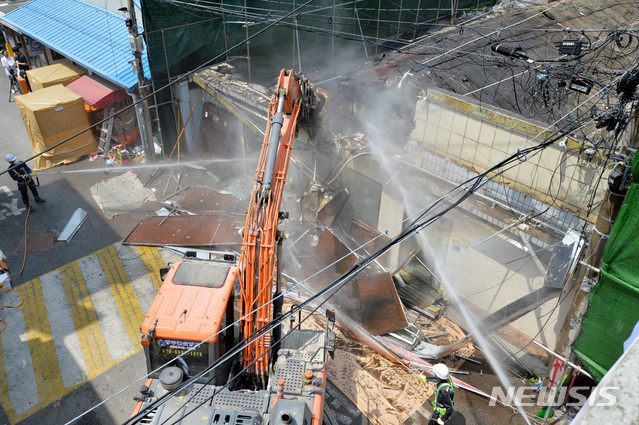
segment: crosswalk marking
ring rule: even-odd
[[[109,281],[106,275],[108,271],[103,269],[99,258],[100,252],[80,260],[79,261],[80,268],[88,289],[93,307],[106,342],[106,347],[99,347],[107,351],[113,360],[120,360],[125,358],[132,354],[134,349],[128,336],[128,332],[121,315],[114,293],[109,286]]]
[[[160,286],[159,268],[179,257],[174,253],[152,247],[132,247],[118,243],[19,286],[18,290],[25,296],[23,307],[12,309],[1,309],[0,316],[7,321],[8,326],[0,336],[0,403],[11,424],[17,423],[109,369],[141,349],[139,342],[139,327]]]
[[[53,339],[48,314],[41,314],[46,311],[45,303],[42,291],[40,279],[33,279],[21,287],[21,291],[24,297],[23,312],[31,356],[33,363],[34,375],[40,400],[45,400],[57,396],[64,388]]]
[[[80,269],[79,260],[60,269],[60,273],[69,302],[70,310],[85,360],[90,379],[96,377],[116,364],[105,349],[107,345],[98,322],[97,315],[92,304],[89,292]]]
[[[121,243],[116,243],[114,246],[120,260],[137,299],[144,316],[148,312],[149,308],[157,293],[157,290],[147,268],[138,251],[135,247],[122,245]],[[137,322],[137,330],[139,335],[139,329],[141,320]]]
[[[16,414],[20,414],[37,405],[39,400],[32,360],[30,353],[24,316],[22,308],[8,309],[2,311],[8,326],[0,336],[2,339],[7,383],[11,383],[8,388],[9,398],[3,400],[3,407],[8,416],[12,411]],[[10,406],[7,412],[6,401]]]
[[[70,387],[78,383],[84,382],[89,372],[71,313],[66,293],[60,271],[58,270],[40,277],[43,296],[45,300],[51,328],[51,333],[55,348],[64,387]]]
[[[143,320],[144,316],[127,275],[114,247],[110,246],[97,253],[110,286],[119,309],[131,343],[137,348],[139,347],[140,337],[140,326]],[[126,338],[126,335],[121,335],[122,339]]]
[[[136,248],[142,261],[148,270],[148,274],[151,278],[157,291],[159,291],[162,284],[159,274],[159,269],[165,266],[166,262],[156,248],[142,246],[136,247]],[[148,308],[144,312],[148,312]],[[175,255],[171,253],[170,255]]]
[[[0,402],[6,414],[11,417],[16,417],[16,412],[11,402],[11,398],[9,390],[8,385],[0,385]],[[2,337],[0,337],[0,350],[3,355],[0,355],[0,383],[8,383],[7,377],[6,364],[4,356],[5,351],[3,346]]]

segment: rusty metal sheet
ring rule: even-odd
[[[346,272],[357,262],[357,256],[345,245],[328,229],[325,228],[315,250],[317,266],[319,271],[328,265],[335,263],[332,268],[333,274],[333,278],[331,282]]]
[[[53,243],[56,236],[54,232],[46,231],[45,232],[33,234],[29,236],[26,245],[26,253],[41,253],[49,251]],[[0,254],[0,260],[2,259],[1,256],[3,254]],[[24,249],[22,251],[24,254]]]
[[[366,245],[365,249],[369,252],[376,252],[390,242],[391,238],[386,235],[381,235],[381,233],[375,229],[367,225],[363,222],[357,219],[353,219],[350,231],[350,234],[353,238],[360,246],[365,244],[374,239],[376,240],[370,245]]]
[[[143,219],[138,225],[127,237],[122,243],[132,245],[139,245],[162,246],[166,245],[210,247],[216,246],[241,245],[242,239],[236,230],[244,224],[231,220],[226,216],[216,215],[199,216],[192,215],[188,216],[150,217]],[[159,225],[166,218],[160,227]]]
[[[339,214],[350,196],[350,194],[347,189],[345,189],[334,197],[321,208],[317,215],[318,222],[322,225],[326,227],[331,227],[335,219]]]
[[[226,194],[207,188],[199,188],[187,196],[180,204],[179,209],[197,215],[205,215],[214,212],[234,213],[240,200],[236,197],[230,194]]]
[[[378,335],[403,329],[407,327],[408,323],[400,300],[389,272],[383,272],[364,277],[346,285],[337,296],[337,304],[350,317],[373,335]]]
[[[402,329],[408,326],[404,311],[390,274],[383,272],[360,277],[344,286],[332,300],[344,313],[372,334],[377,335]],[[312,267],[317,271],[331,264],[335,263],[332,267],[322,273],[316,281],[324,287],[335,280],[353,266],[357,261],[357,256],[328,229],[324,229],[315,251],[315,263]]]

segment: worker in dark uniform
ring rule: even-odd
[[[39,196],[37,188],[33,179],[32,170],[23,162],[17,162],[17,157],[12,154],[8,154],[5,158],[10,165],[9,168],[15,167],[8,172],[11,178],[17,182],[19,190],[21,194],[23,202],[27,208],[32,208],[30,205],[30,199],[28,195],[28,189],[30,189],[36,202],[41,203],[46,201]]]
[[[26,75],[26,73],[30,68],[25,55],[21,51],[20,47],[14,47],[14,56],[16,64],[18,68],[19,74],[20,77],[24,78],[26,85],[30,93],[32,91],[30,85],[29,80]]]
[[[433,372],[438,379],[436,390],[435,399],[432,403],[434,410],[434,412],[430,419],[429,425],[443,425],[451,416],[454,410],[454,389],[452,380],[450,377],[448,366],[440,363],[433,366]]]

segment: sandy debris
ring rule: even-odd
[[[432,399],[433,388],[420,380],[417,375],[401,365],[394,364],[365,345],[351,338],[338,327],[334,327],[337,337],[335,357],[328,362],[328,379],[339,388],[374,425],[399,425],[405,422],[414,412]],[[418,323],[427,335],[447,332],[449,335],[433,340],[438,345],[447,345],[462,338],[465,334],[457,325],[444,317],[437,320],[420,319]],[[304,328],[324,329],[325,317],[318,315],[304,322]],[[461,366],[465,361],[451,355],[441,360],[454,370]],[[474,345],[469,342],[455,352],[469,358],[474,352]]]

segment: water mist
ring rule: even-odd
[[[427,239],[424,232],[418,232],[415,236],[425,253],[432,258],[434,271],[449,295],[451,300],[462,314],[470,330],[472,336],[484,353],[487,360],[495,371],[503,388],[511,387],[508,378],[502,366],[493,352],[487,340],[487,335],[483,334],[475,321],[476,319],[464,304],[455,288],[451,283],[446,270],[442,261],[438,259],[433,248]],[[383,133],[371,123],[368,124],[369,145],[385,172],[393,177],[394,186],[401,198],[408,217],[417,212],[417,208],[411,200],[415,197],[407,192],[406,185],[402,184],[400,176],[396,175],[397,166],[394,159],[388,157],[380,148],[383,144],[377,140],[381,138],[374,136]],[[532,424],[521,406],[519,398],[514,398],[515,406],[528,425]],[[438,207],[436,211],[441,211],[444,207]],[[429,216],[434,215],[430,212]],[[389,144],[382,139],[384,143]]]

